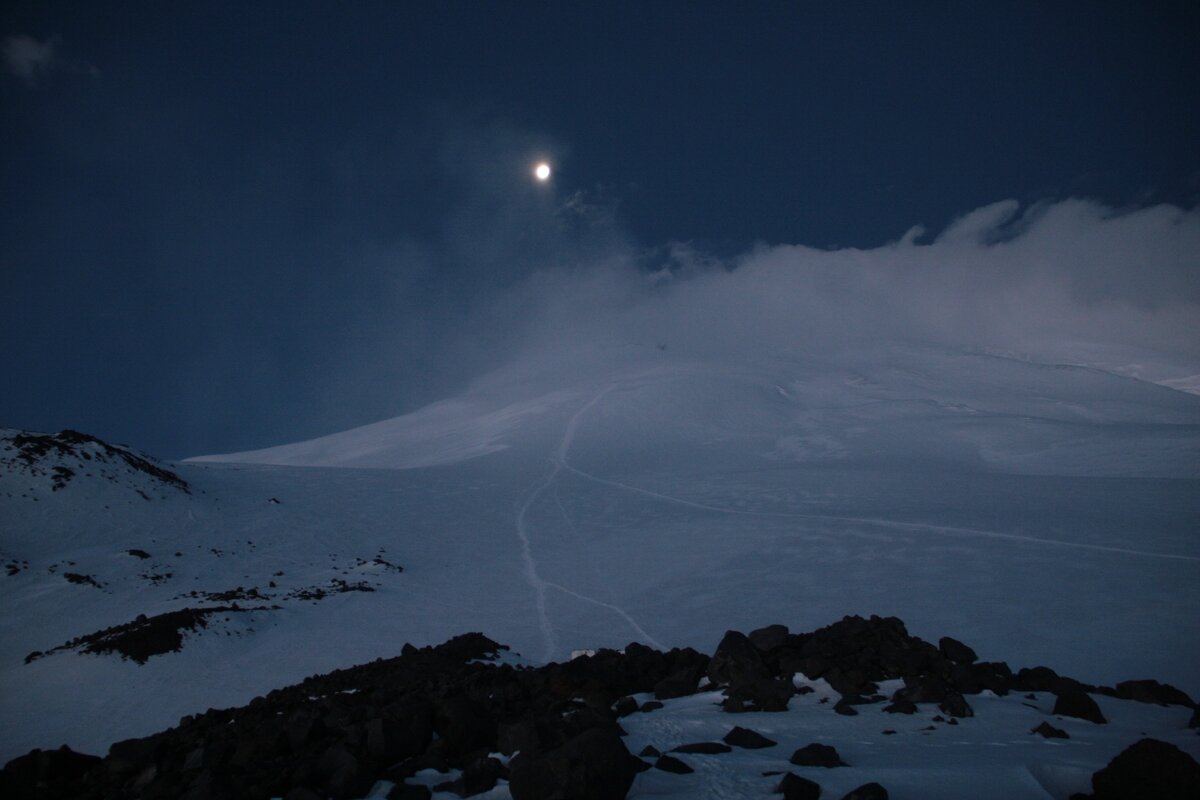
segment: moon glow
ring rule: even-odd
[[[538,181],[542,181],[543,182],[548,180],[551,174],[551,169],[548,163],[542,162],[537,164],[534,170],[534,175]]]

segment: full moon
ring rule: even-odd
[[[535,177],[540,181],[544,181],[548,180],[551,174],[551,168],[547,163],[543,162],[535,166],[534,173]]]

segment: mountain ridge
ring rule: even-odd
[[[399,656],[308,678],[299,685],[276,689],[245,706],[185,716],[176,727],[143,739],[113,743],[105,760],[69,751],[33,751],[8,763],[0,775],[7,796],[25,798],[133,796],[238,797],[430,797],[432,793],[538,800],[616,800],[630,794],[696,794],[716,769],[759,794],[779,782],[815,787],[824,782],[837,797],[847,786],[889,784],[898,797],[921,785],[927,797],[960,790],[992,759],[979,747],[971,763],[930,765],[937,748],[921,739],[980,735],[996,744],[1015,734],[1042,759],[1028,771],[1050,797],[1094,787],[1099,800],[1115,799],[1114,784],[1157,797],[1185,797],[1200,781],[1200,766],[1185,750],[1132,729],[1131,722],[1178,741],[1173,725],[1190,711],[1189,729],[1200,725],[1196,704],[1179,689],[1153,681],[1126,681],[1115,687],[1089,686],[1041,666],[1013,672],[1006,663],[980,662],[971,646],[944,636],[936,646],[910,635],[900,619],[848,617],[809,633],[792,634],[784,625],[769,625],[745,634],[728,630],[710,657],[689,648],[662,652],[634,643],[619,652],[607,649],[535,668],[515,663],[505,647],[478,633],[461,635],[436,647],[418,649],[406,644]],[[1058,739],[1087,743],[1090,754],[1063,763],[1052,748]],[[823,743],[800,748],[785,762],[785,751],[804,741],[812,724],[821,725]],[[687,740],[729,727],[723,743]],[[1130,757],[1139,748],[1155,751],[1155,759]],[[1126,748],[1104,768],[1103,754]],[[826,769],[844,767],[849,777],[835,777]],[[1093,696],[1105,698],[1103,713]]]

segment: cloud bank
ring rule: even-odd
[[[1023,207],[1013,200],[998,202],[962,215],[929,241],[920,227],[881,247],[825,250],[799,245],[759,245],[739,256],[721,260],[681,244],[665,249],[655,270],[631,251],[611,250],[603,263],[542,269],[514,288],[491,312],[522,332],[515,342],[517,358],[546,361],[590,345],[656,345],[696,358],[743,358],[836,353],[839,349],[903,343],[1003,353],[1034,360],[1088,364],[1184,387],[1200,370],[1200,212],[1167,205],[1117,210],[1086,200],[1072,199]]]
[[[342,340],[329,352],[326,396],[371,403],[377,412],[363,423],[397,415],[455,394],[494,372],[570,383],[595,365],[589,354],[665,350],[687,360],[835,357],[838,352],[900,344],[996,353],[1035,361],[1088,365],[1200,392],[1200,210],[1169,205],[1117,208],[1078,198],[1023,205],[1012,199],[989,204],[950,220],[912,220],[941,228],[933,234],[918,224],[878,247],[821,249],[802,244],[760,243],[733,255],[715,254],[690,241],[645,248],[628,233],[620,215],[619,195],[608,187],[571,187],[571,155],[566,147],[499,126],[485,135],[469,125],[457,134],[431,136],[430,162],[444,191],[433,236],[377,241],[354,258],[355,289],[342,299]],[[556,163],[556,185],[537,185],[528,175],[532,165],[546,156]],[[351,426],[325,426],[325,433]]]

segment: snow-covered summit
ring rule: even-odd
[[[759,359],[694,359],[655,349],[616,349],[572,356],[572,362],[527,360],[491,374],[462,395],[389,420],[308,441],[249,452],[201,457],[194,461],[403,469],[460,463],[510,448],[535,449],[552,439],[565,420],[586,404],[590,410],[576,432],[582,457],[601,453],[628,466],[706,457],[775,466],[825,464],[862,467],[946,467],[1027,474],[1193,477],[1200,473],[1200,397],[1154,383],[1083,366],[1041,363],[983,353],[894,346],[820,354],[800,353]]]

